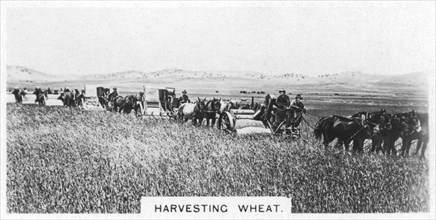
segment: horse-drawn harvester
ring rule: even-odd
[[[84,85],[85,94],[83,102],[83,108],[86,110],[104,110],[104,108],[100,102],[98,98],[104,95],[104,88],[99,86],[93,85]]]
[[[140,110],[142,116],[148,116],[146,117],[153,116],[151,117],[157,116],[166,118],[167,117],[172,117],[177,110],[178,105],[176,96],[174,88],[167,87],[163,89],[147,88],[144,85],[144,98],[138,101],[139,106]]]
[[[277,113],[276,98],[274,95],[267,95],[264,102],[259,110],[255,111],[250,109],[231,109],[221,113],[218,119],[218,128],[226,131],[235,132],[239,134],[256,133],[283,134],[288,134],[294,137],[300,137],[300,130],[298,127],[302,118],[302,113],[298,114],[293,121],[290,116],[292,113],[290,109],[287,110],[287,113],[284,121],[278,122],[280,123],[275,122]],[[293,130],[291,125],[295,128]]]

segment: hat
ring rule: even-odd
[[[295,98],[295,99],[300,98],[298,99],[303,99],[301,95],[302,94],[297,94]]]
[[[281,92],[285,92],[286,93],[285,89],[281,89],[280,88],[279,93]]]
[[[187,93],[186,90],[184,90],[181,92],[186,94]]]

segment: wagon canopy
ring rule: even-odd
[[[83,104],[83,108],[86,110],[104,110],[104,109],[101,105],[98,98],[98,93],[97,88],[101,86],[91,85],[84,85],[85,92],[85,96]]]
[[[175,95],[175,89],[167,87],[163,89],[155,88],[149,88],[144,86],[144,101],[140,103],[142,115],[147,116],[168,116],[171,111],[170,104],[173,99]]]

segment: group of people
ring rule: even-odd
[[[296,95],[294,100],[291,101],[289,97],[286,93],[285,89],[280,89],[279,91],[280,95],[277,97],[276,104],[277,109],[276,110],[276,119],[273,125],[275,129],[281,125],[286,118],[286,127],[291,126],[291,131],[296,133],[296,128],[300,124],[298,119],[301,115],[301,114],[306,112],[306,108],[302,102],[303,97],[299,94]]]

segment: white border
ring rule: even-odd
[[[6,52],[4,46],[6,42],[6,10],[9,8],[20,8],[24,7],[31,8],[42,8],[46,7],[57,8],[66,8],[73,7],[77,8],[86,7],[109,8],[146,8],[175,7],[280,7],[286,4],[286,2],[245,1],[243,2],[222,1],[216,2],[194,1],[188,1],[177,2],[173,1],[157,2],[125,2],[111,1],[107,2],[99,1],[90,2],[86,1],[74,2],[42,1],[20,2],[7,2],[1,1],[1,74],[0,78],[1,102],[0,117],[1,125],[1,152],[0,156],[1,160],[1,170],[0,175],[1,183],[0,192],[1,198],[0,203],[0,214],[2,219],[78,219],[141,219],[141,214],[10,214],[6,213],[6,157],[7,153],[6,148],[6,110],[5,91],[7,78],[6,69]],[[433,72],[430,77],[429,86],[429,111],[430,129],[432,133],[428,147],[429,154],[430,192],[430,213],[424,213],[367,214],[293,214],[291,218],[298,219],[347,219],[351,218],[358,219],[434,219],[436,215],[435,210],[435,139],[435,127],[435,76]],[[379,2],[376,4],[383,4],[383,2]]]

